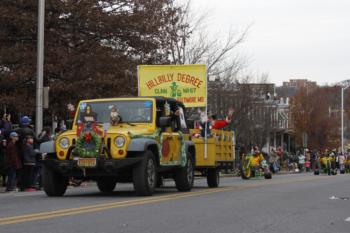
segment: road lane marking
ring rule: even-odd
[[[284,184],[300,182],[303,182],[311,180],[320,180],[322,177],[307,177],[302,179],[278,180],[269,180],[268,182],[254,183],[251,184],[247,183],[240,185],[228,186],[215,189],[206,189],[201,191],[197,191],[186,193],[172,194],[135,199],[124,201],[119,201],[86,206],[58,210],[45,212],[8,217],[0,218],[0,225],[6,225],[27,222],[48,219],[66,216],[70,216],[75,215],[100,211],[111,209],[140,205],[148,204],[167,201],[172,200],[180,199],[190,197],[199,196],[228,191],[249,189],[269,185]]]
[[[24,222],[39,220],[59,217],[64,216],[74,215],[93,212],[115,208],[139,205],[146,204],[150,204],[156,202],[160,202],[170,200],[174,200],[188,197],[197,196],[227,191],[233,189],[233,187],[227,187],[225,188],[219,188],[215,190],[206,190],[189,193],[183,194],[175,194],[156,197],[137,199],[139,200],[130,200],[122,202],[115,202],[96,205],[68,209],[64,209],[55,211],[45,212],[35,214],[31,214],[11,217],[0,218],[0,225],[5,225]]]

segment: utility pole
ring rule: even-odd
[[[38,0],[38,29],[37,56],[37,69],[36,92],[36,116],[35,129],[37,134],[38,134],[42,131],[43,125],[43,77],[44,55],[44,34],[45,12],[45,0]]]
[[[350,85],[350,84],[347,84],[341,87],[341,150],[344,155],[344,92]]]

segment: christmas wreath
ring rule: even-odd
[[[76,147],[75,149],[77,153],[80,157],[98,157],[101,146],[102,141],[101,139],[95,132],[91,131],[85,131],[85,132],[81,134],[77,140]]]

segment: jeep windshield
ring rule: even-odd
[[[90,122],[95,122],[100,124],[107,123],[111,123],[115,118],[120,123],[151,123],[153,115],[152,112],[153,104],[151,100],[117,100],[115,101],[87,102],[80,102],[78,110],[78,115],[76,120],[76,124]]]

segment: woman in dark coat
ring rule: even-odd
[[[18,171],[22,168],[22,164],[20,158],[16,144],[18,140],[18,135],[15,131],[10,134],[9,140],[6,151],[6,164],[8,180],[7,181],[6,191],[13,191],[16,189],[17,183],[17,177]]]

